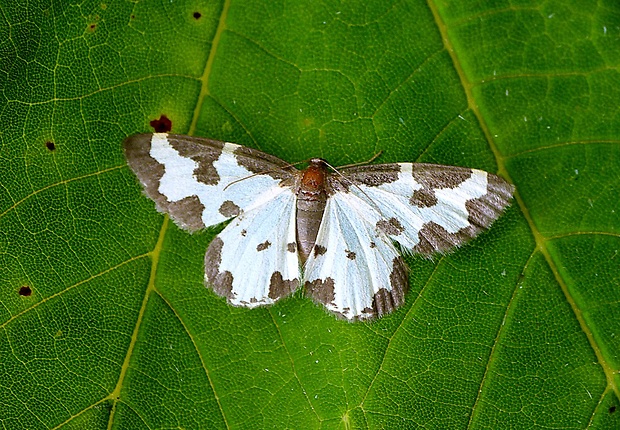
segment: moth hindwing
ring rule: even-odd
[[[498,176],[476,169],[428,164],[398,163],[348,167],[333,173],[323,159],[310,159],[307,169],[299,171],[284,161],[263,152],[238,145],[209,139],[163,133],[133,135],[124,141],[127,162],[160,212],[166,212],[181,228],[193,231],[234,219],[210,244],[205,254],[205,283],[235,306],[253,307],[271,304],[294,291],[303,283],[307,294],[332,312],[349,320],[366,320],[391,312],[403,303],[408,286],[407,269],[393,242],[398,242],[404,249],[425,255],[447,251],[469,240],[488,227],[503,211],[511,199],[514,187]]]

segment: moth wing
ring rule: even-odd
[[[341,172],[344,177],[340,181],[350,192],[369,204],[381,213],[382,217],[377,224],[379,228],[404,247],[416,253],[430,255],[435,252],[444,252],[469,240],[491,225],[507,206],[512,198],[514,187],[498,176],[479,170],[467,168],[418,163],[401,163],[365,166],[345,169]]]
[[[236,218],[210,243],[205,256],[205,282],[219,295],[226,297],[230,303],[236,306],[254,307],[271,304],[294,291],[299,285],[300,273],[296,242],[295,213],[296,197],[290,188],[278,188],[276,192]]]
[[[143,185],[146,193],[156,204],[158,210],[167,213],[181,227],[191,231],[218,224],[241,213],[278,187],[281,181],[293,177],[295,169],[282,160],[260,151],[234,144],[203,138],[163,133],[132,135],[124,141],[125,154],[129,165]]]
[[[376,229],[375,225],[381,218],[381,214],[367,203],[351,193],[337,192],[328,199],[324,215],[317,237],[315,245],[307,261],[304,276],[306,293],[329,310],[350,320],[369,319],[389,313],[404,302],[404,296],[408,287],[408,276],[406,266],[392,242],[383,232]]]

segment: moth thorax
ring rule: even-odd
[[[304,263],[307,259],[315,243],[319,227],[322,219],[326,204],[327,198],[326,187],[327,169],[324,163],[321,159],[312,159],[308,168],[303,173],[297,194],[296,227],[296,231],[300,260]]]
[[[302,192],[319,192],[324,190],[325,180],[327,172],[325,165],[320,159],[312,159],[308,168],[304,170],[301,182],[301,186]]]

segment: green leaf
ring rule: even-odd
[[[486,1],[353,1],[344,3],[303,1],[67,1],[36,0],[0,4],[0,372],[0,422],[4,428],[423,428],[620,428],[620,103],[620,7],[616,0]],[[474,167],[499,173],[517,186],[515,203],[490,231],[453,253],[430,260],[410,256],[411,290],[402,309],[374,323],[349,323],[336,319],[299,293],[270,308],[234,309],[203,286],[203,254],[217,228],[190,236],[155,211],[126,164],[120,144],[127,135],[150,131],[149,121],[168,116],[174,132],[206,136],[252,146],[293,162],[320,155],[336,165],[362,161],[383,149],[380,161],[423,161]]]

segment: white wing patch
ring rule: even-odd
[[[367,319],[390,312],[403,303],[407,285],[407,272],[404,264],[391,240],[374,226],[383,217],[373,207],[351,193],[337,192],[328,201],[314,249],[307,262],[305,269],[306,292],[315,300],[323,304],[330,310],[349,319]]]
[[[262,201],[233,220],[211,243],[205,256],[205,278],[218,294],[226,297],[232,305],[251,307],[270,304],[294,291],[299,286],[300,272],[298,255],[295,248],[295,207],[296,197],[289,188],[279,188],[277,194],[263,197]]]

